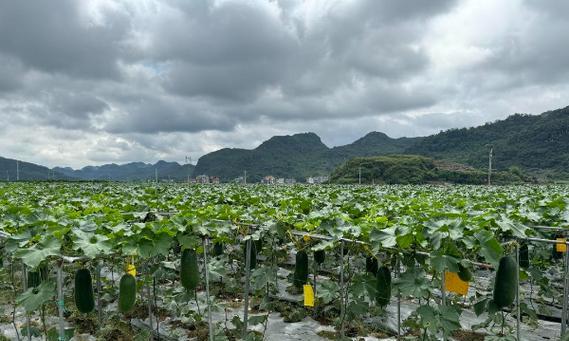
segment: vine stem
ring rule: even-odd
[[[197,291],[197,287],[195,290],[194,288],[194,294],[195,300],[197,307],[199,316],[200,314],[201,316],[201,312],[198,300]]]
[[[340,250],[340,286],[341,300],[340,305],[341,303],[340,322],[340,335],[343,340],[344,336],[344,319],[345,313],[344,315],[345,307],[345,302],[344,297],[345,299],[344,288],[344,261],[343,256],[344,258],[344,243],[345,242],[341,241]]]
[[[157,278],[153,277],[153,291],[154,307],[156,310],[157,306],[156,285],[156,279]],[[160,321],[158,312],[157,311],[156,322],[156,333],[158,341],[160,341]]]
[[[28,288],[28,280],[27,271],[25,263],[22,263],[22,271],[23,289],[24,293]],[[31,330],[31,325],[30,327],[31,322],[30,315],[26,310],[26,323],[27,337],[29,341],[33,340],[32,339]]]
[[[501,312],[502,316],[501,331],[502,336],[504,335],[505,321],[505,315],[503,309]]]
[[[11,279],[14,296],[14,301],[12,315],[12,323],[14,327],[18,341],[20,341],[20,337],[18,329],[16,325],[16,320],[15,316],[16,312],[16,306],[17,290],[15,282],[15,278],[14,271],[13,262],[12,260],[10,264],[11,274]]]
[[[47,341],[47,328],[45,318],[45,304],[44,306],[42,303],[40,316],[41,318],[43,332],[45,336],[45,337]]]

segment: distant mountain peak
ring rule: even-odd
[[[377,131],[373,131],[368,133],[362,138],[377,137],[391,138],[386,134],[382,132]]]
[[[394,140],[386,134],[382,132],[381,132],[374,131],[367,134],[361,138],[355,141],[353,144],[363,143],[367,142],[384,141]]]
[[[311,131],[306,133],[300,133],[292,135],[274,136],[264,142],[255,149],[261,151],[271,150],[275,151],[284,149],[288,150],[305,151],[317,151],[324,152],[328,150],[328,147],[324,144],[319,136]]]

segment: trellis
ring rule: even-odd
[[[65,340],[64,295],[64,264],[70,264],[82,260],[97,261],[96,270],[96,285],[98,294],[96,305],[99,322],[103,320],[101,297],[102,293],[101,276],[101,266],[97,259],[93,259],[86,257],[77,257],[55,256],[57,264],[56,270],[57,292],[58,322],[59,341]],[[569,288],[569,241],[565,241],[528,237],[524,238],[515,237],[501,245],[515,244],[516,262],[519,266],[519,242],[541,243],[548,244],[564,244],[567,249],[564,254],[563,277],[563,295],[560,336],[565,334],[569,317],[569,304],[568,300]],[[248,332],[248,323],[251,269],[251,261],[250,257],[252,236],[259,224],[239,223],[239,225],[248,226],[250,231],[242,238],[246,240],[245,283],[243,297],[244,298],[243,317],[244,326],[242,332],[243,338]],[[209,270],[208,272],[208,256],[207,252],[210,241],[209,236],[202,236],[206,298],[207,304],[208,333],[210,341],[214,340],[214,329],[211,312]],[[346,238],[335,238],[318,234],[311,234],[307,232],[292,231],[293,235],[301,237],[307,236],[313,239],[340,242],[340,253],[343,254],[345,244],[364,245],[369,245],[368,243],[358,240]],[[518,269],[516,281],[517,285],[516,294],[516,338],[521,341],[521,321],[519,267]],[[401,295],[398,289],[396,296],[397,300],[397,338],[401,339]],[[532,228],[543,230],[562,233],[566,235],[567,231],[563,228],[546,226],[535,226]],[[124,215],[139,214],[153,214],[163,216],[171,216],[178,213],[174,212],[125,212]],[[148,288],[149,298],[148,304],[150,329],[154,332],[150,288]],[[465,259],[466,261],[477,267],[488,269],[494,269],[493,265]],[[441,296],[443,305],[446,305],[445,277],[444,270],[442,276]],[[344,262],[340,261],[340,288],[344,291]],[[400,277],[401,265],[399,256],[396,256],[396,265],[395,269],[396,277]],[[342,317],[345,313],[347,303],[343,294],[340,303]],[[25,291],[27,286],[25,265],[23,263],[23,287]],[[28,330],[28,341],[31,339],[29,314],[26,318]],[[0,240],[10,238],[9,234],[0,231]],[[160,339],[159,324],[159,319],[156,317],[156,334]],[[340,333],[344,337],[344,320],[341,318]],[[212,222],[227,223],[233,223],[225,220],[211,219]],[[418,255],[430,256],[430,253],[417,251]],[[384,249],[397,250],[394,248],[386,248]]]

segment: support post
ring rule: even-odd
[[[490,146],[489,156],[488,173],[488,186],[492,185],[491,184],[492,165],[493,151],[493,146]]]
[[[340,253],[341,257],[340,266],[340,282],[341,302],[340,327],[340,333],[342,340],[344,337],[344,324],[345,308],[344,277],[344,263],[343,259],[344,251],[344,242],[342,239],[340,246]]]
[[[441,286],[442,304],[444,306],[446,306],[446,290],[445,286],[446,276],[446,270],[443,269],[441,279]],[[446,341],[447,339],[445,332],[443,330],[443,340]]]
[[[248,324],[249,297],[250,276],[251,256],[250,258],[251,248],[251,239],[248,239],[246,243],[246,253],[245,276],[245,281],[244,304],[244,312],[243,316],[244,316],[242,337],[245,339],[247,334]]]
[[[568,312],[567,314],[568,306],[567,296],[569,293],[569,252],[565,252],[564,263],[564,286],[563,305],[561,327],[561,337],[565,334],[567,330],[567,318]]]
[[[98,319],[99,325],[102,325],[102,299],[101,301],[102,295],[101,272],[101,263],[97,261],[96,272],[96,278],[97,298],[97,307]]]
[[[151,285],[149,282],[146,286],[147,290],[148,308],[148,314],[149,324],[150,330],[154,331],[154,327],[153,318],[154,320],[153,311],[153,300],[151,292]],[[151,275],[150,279],[152,279],[153,276]]]
[[[28,277],[26,264],[22,263],[22,287],[24,292],[28,290]],[[27,311],[26,314],[26,323],[27,337],[28,341],[32,341],[31,329],[31,325],[30,327],[31,322],[30,315]]]
[[[400,291],[398,286],[397,291],[397,340],[400,340],[401,336],[401,296]],[[397,255],[396,262],[396,276],[399,280],[400,276],[400,264],[399,255]]]
[[[209,278],[208,263],[208,259],[207,252],[209,244],[209,240],[206,236],[203,240],[204,258],[205,286],[206,284],[206,299],[208,312],[208,316],[209,338],[210,341],[214,341],[214,335],[212,319],[211,312],[210,293],[209,288]]]
[[[59,341],[65,341],[65,332],[64,309],[64,299],[63,286],[64,282],[63,265],[63,260],[58,264],[57,273],[57,296],[58,318],[58,327]]]
[[[156,310],[158,306],[157,304],[156,285],[156,276],[153,276],[153,281],[152,286],[153,286],[152,290],[154,306],[155,310]],[[157,341],[160,341],[160,321],[159,317],[156,317],[156,331]]]
[[[520,336],[521,332],[520,327],[521,329],[521,318],[520,295],[520,278],[519,273],[520,269],[519,265],[520,259],[519,251],[520,252],[519,242],[516,242],[515,246],[516,256],[516,263],[517,267],[516,276],[516,287],[517,285],[516,292],[516,332],[517,340],[519,341],[521,340]]]

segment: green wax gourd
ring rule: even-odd
[[[296,255],[295,270],[293,278],[294,287],[295,286],[298,288],[302,288],[303,285],[307,283],[308,277],[308,254],[304,251],[298,251]]]
[[[378,266],[378,261],[376,257],[366,257],[366,272],[376,275],[378,270],[379,264]]]
[[[387,267],[383,266],[377,270],[376,279],[376,301],[379,306],[384,307],[390,302],[391,294],[391,275],[390,271]]]
[[[458,265],[459,269],[458,275],[461,280],[465,282],[469,282],[472,281],[473,277],[473,276],[469,268],[464,266],[463,265],[459,263]]]
[[[199,283],[200,275],[197,258],[196,251],[193,249],[186,249],[182,251],[180,277],[182,285],[187,291],[194,291],[197,287]]]
[[[132,310],[135,304],[136,300],[136,281],[135,277],[130,274],[124,274],[121,278],[119,288],[119,303],[118,301],[119,312],[126,313]]]
[[[520,267],[525,269],[529,268],[530,263],[529,258],[529,249],[527,244],[525,243],[521,245],[520,244],[519,255]]]
[[[517,276],[518,266],[513,258],[509,256],[505,256],[500,259],[496,275],[493,294],[493,300],[498,308],[502,308],[507,307],[513,304],[516,295],[517,287]]]
[[[216,256],[221,256],[224,252],[224,248],[223,243],[219,242],[215,242],[214,244],[213,251],[213,255]]]
[[[325,259],[325,251],[323,250],[319,250],[314,252],[314,259],[316,263],[320,265],[324,263]]]
[[[82,313],[88,313],[94,310],[95,305],[91,274],[88,269],[81,269],[76,272],[75,277],[75,303],[78,310]]]

